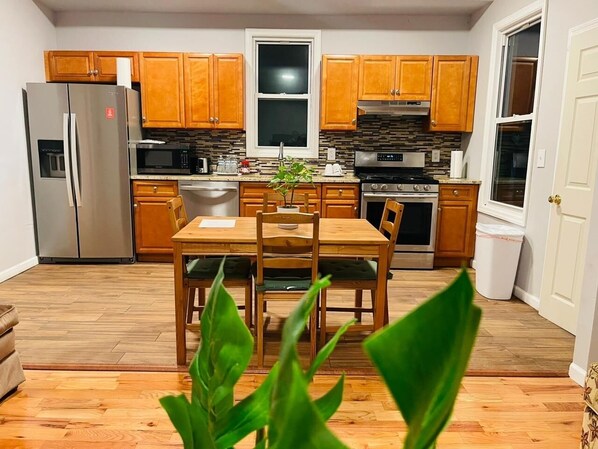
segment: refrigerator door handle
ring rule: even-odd
[[[74,207],[71,182],[70,159],[69,132],[69,114],[64,112],[63,117],[63,143],[64,147],[65,169],[65,175],[67,191],[68,202],[70,207]]]
[[[71,116],[70,139],[72,151],[73,167],[73,179],[75,190],[75,196],[77,207],[82,207],[81,198],[80,183],[78,161],[77,149],[76,140],[76,114],[72,113],[69,115]]]

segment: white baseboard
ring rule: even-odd
[[[529,305],[535,309],[535,310],[539,310],[540,303],[540,299],[537,297],[528,293],[519,287],[515,286],[513,291],[514,296],[520,299],[525,303]]]
[[[569,377],[577,383],[578,385],[583,386],[585,382],[587,371],[579,366],[572,362],[570,365],[569,370]]]
[[[0,283],[5,281],[31,268],[39,263],[37,257],[33,257],[18,264],[0,273]]]

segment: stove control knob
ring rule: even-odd
[[[430,185],[424,185],[423,187],[424,191],[429,191],[430,189]]]
[[[421,186],[416,184],[413,186],[413,190],[417,192],[418,191],[420,191],[421,187]]]
[[[379,190],[379,185],[377,184],[373,184],[372,183],[371,188],[373,191]]]
[[[382,191],[386,191],[388,188],[389,187],[385,184],[382,184],[380,187],[380,188]]]

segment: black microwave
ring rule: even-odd
[[[188,175],[192,174],[192,160],[194,159],[195,151],[189,144],[149,144],[141,143],[136,145],[136,168],[138,174],[179,174]]]

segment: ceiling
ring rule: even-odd
[[[468,16],[487,7],[493,0],[327,0],[212,0],[115,0],[34,0],[56,13],[77,11],[128,12],[190,13],[211,14],[270,14],[317,15],[449,15]]]

